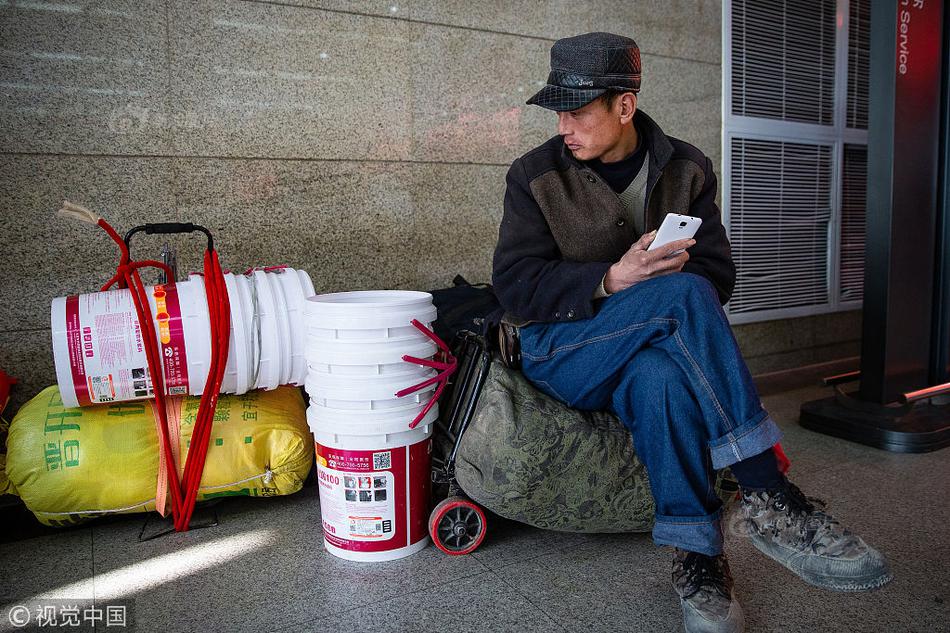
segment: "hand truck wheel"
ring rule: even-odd
[[[480,507],[469,499],[457,496],[447,498],[436,505],[429,518],[429,533],[435,545],[442,551],[450,555],[461,555],[473,552],[483,541],[487,528],[487,522],[484,513]]]

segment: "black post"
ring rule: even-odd
[[[941,71],[942,2],[930,0],[918,4],[916,0],[877,0],[872,3],[869,109],[867,219],[860,399],[880,403],[895,402],[902,393],[930,386],[930,344],[936,239],[936,213]]]
[[[943,167],[938,183],[938,195],[937,254],[935,270],[934,301],[935,313],[932,341],[931,383],[936,384],[950,383],[950,67],[944,69],[941,92],[943,102],[941,128],[941,144],[939,154]],[[950,26],[950,11],[945,6],[943,25],[943,48],[942,59],[950,66]]]
[[[948,187],[950,183],[948,65],[949,35],[943,0],[872,0],[871,13],[867,222],[860,390],[848,393],[838,384],[833,397],[802,404],[800,422],[806,428],[897,452],[918,452],[934,450],[950,445],[950,405],[942,405],[927,397],[942,388],[914,393],[950,381],[950,219]]]

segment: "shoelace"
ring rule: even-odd
[[[721,557],[712,557],[694,552],[688,552],[683,562],[683,569],[686,576],[687,585],[693,589],[682,597],[688,599],[697,593],[705,586],[715,589],[722,597],[730,598],[727,578]]]
[[[790,482],[786,482],[785,488],[779,490],[775,496],[776,503],[784,502],[789,512],[798,515],[809,514],[815,511],[815,504],[817,503],[824,506],[824,502],[818,499],[808,497],[796,486]]]
[[[839,525],[838,521],[824,511],[826,502],[818,498],[806,496],[799,488],[790,482],[786,481],[785,486],[774,493],[772,504],[775,509],[788,512],[791,517],[806,518],[801,527],[803,544],[807,546],[811,545],[822,528],[828,528]]]

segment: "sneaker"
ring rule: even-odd
[[[725,555],[709,556],[676,548],[673,553],[672,574],[672,583],[675,590],[680,597],[684,620],[685,630],[689,633],[741,633],[744,629],[744,620],[741,608],[733,596],[733,580]]]
[[[797,487],[786,480],[780,488],[763,491],[743,490],[739,511],[743,525],[757,549],[782,564],[811,585],[838,591],[862,591],[881,587],[892,579],[884,557],[860,538],[846,529],[835,519],[823,510],[825,504],[821,500],[806,497]]]

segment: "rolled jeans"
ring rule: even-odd
[[[593,318],[575,321],[531,324],[520,328],[523,374],[540,390],[571,407],[586,410],[611,410],[632,433],[634,448],[647,469],[657,512],[653,533],[655,543],[711,555],[722,553],[721,501],[714,489],[715,471],[765,451],[779,441],[782,433],[762,405],[712,283],[697,274],[680,272],[646,280],[604,299]]]

